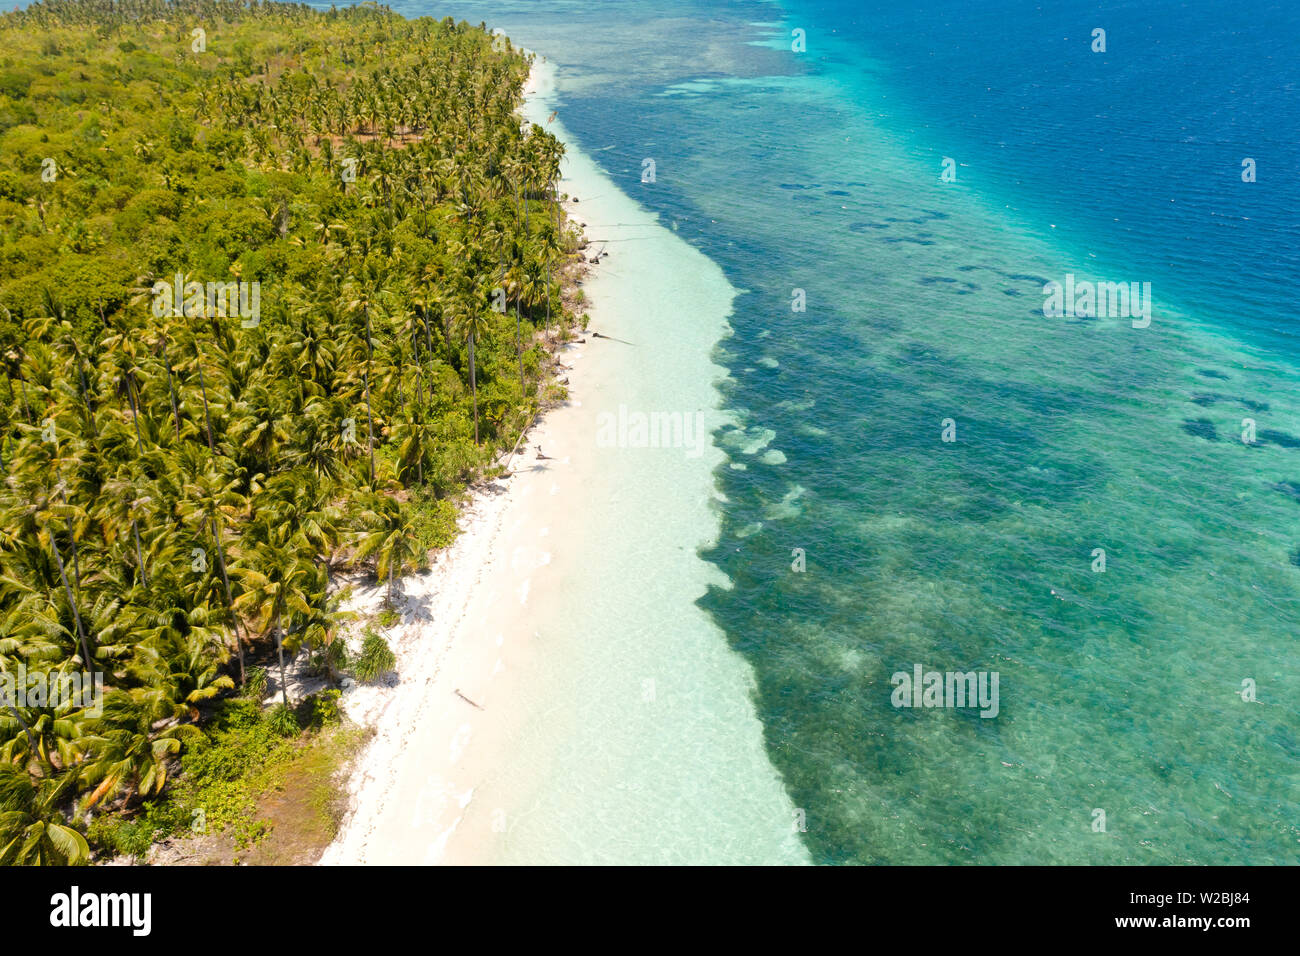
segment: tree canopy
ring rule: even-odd
[[[0,582],[0,669],[9,674],[103,673],[103,708],[9,700],[0,711],[0,748],[15,777],[1,796],[0,845],[8,862],[84,861],[77,813],[158,794],[205,708],[244,682],[247,655],[331,644],[337,620],[329,579],[340,566],[368,566],[386,581],[416,567],[454,534],[454,500],[535,413],[547,382],[546,326],[566,324],[557,275],[575,246],[554,195],[563,147],[550,133],[517,117],[529,60],[482,25],[403,17],[371,4],[325,12],[300,5],[222,0],[47,0],[0,17]]]

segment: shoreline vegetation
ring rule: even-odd
[[[517,115],[532,59],[483,25],[405,18],[373,4],[323,12],[299,5],[208,0],[48,0],[0,17],[0,413],[0,675],[24,674],[24,694],[7,693],[0,709],[0,864],[74,864],[166,856],[173,862],[314,862],[341,822],[336,777],[368,735],[343,716],[339,688],[383,682],[397,660],[384,635],[401,617],[403,577],[441,562],[475,490],[500,479],[537,415],[566,398],[559,352],[584,325],[582,231],[565,217],[557,191],[563,144]],[[103,694],[91,701],[35,691],[84,672],[102,676]]]

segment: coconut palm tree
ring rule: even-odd
[[[316,575],[313,565],[300,550],[296,530],[285,526],[272,514],[257,517],[246,531],[237,562],[231,569],[231,574],[240,582],[242,593],[233,601],[237,610],[249,613],[264,636],[274,636],[279,664],[280,681],[283,703],[289,707],[284,655],[286,631],[283,620],[286,614],[311,615],[311,585]]]
[[[0,764],[0,865],[47,865],[72,866],[88,864],[90,857],[89,845],[83,836],[66,822],[61,807],[74,792],[78,781],[75,773],[64,773],[53,777],[35,778],[13,764]]]
[[[384,494],[368,495],[366,511],[361,516],[363,531],[359,534],[356,555],[358,562],[374,557],[376,562],[376,577],[387,582],[386,605],[391,608],[393,604],[394,583],[397,575],[414,568],[419,557],[415,550],[414,540],[407,526],[407,519],[398,500]]]
[[[0,44],[15,75],[50,69],[60,84],[34,84],[23,99],[49,131],[89,129],[78,104],[121,79],[127,39],[159,68],[131,74],[146,107],[123,112],[102,130],[102,150],[51,138],[50,151],[67,150],[58,178],[11,208],[0,236],[0,566],[0,666],[61,673],[92,668],[103,673],[111,705],[97,718],[80,708],[0,705],[0,760],[32,784],[5,809],[9,851],[18,860],[79,859],[76,841],[61,834],[59,807],[129,805],[164,792],[181,750],[210,706],[244,682],[247,653],[277,648],[282,700],[288,704],[286,658],[304,642],[318,651],[335,647],[338,613],[330,582],[336,566],[374,566],[392,604],[403,574],[423,561],[416,527],[426,484],[444,494],[453,460],[469,481],[515,419],[527,416],[529,326],[552,311],[551,263],[563,264],[567,241],[553,194],[562,146],[543,129],[520,130],[515,112],[528,64],[513,48],[496,53],[486,32],[450,22],[410,21],[382,9],[350,8],[326,14],[304,7],[230,5],[222,0],[134,0],[125,7],[94,0],[59,0],[0,17]],[[251,329],[194,301],[152,314],[154,280],[177,281],[260,280],[264,322]],[[195,9],[222,21],[225,40],[201,71],[173,57]],[[514,339],[487,299],[503,268],[516,313]],[[0,151],[0,181],[31,183],[29,150]],[[87,186],[87,175],[124,186],[131,201],[107,203]],[[365,406],[366,456],[346,437]],[[116,39],[85,53],[85,30]],[[355,182],[340,175],[344,157],[355,161]],[[123,277],[121,262],[137,262],[141,276]],[[267,59],[290,43],[294,57]],[[208,175],[222,176],[218,203]]]
[[[202,735],[196,726],[177,722],[177,713],[170,700],[157,689],[140,689],[130,692],[117,690],[106,695],[102,716],[91,722],[92,731],[85,742],[93,756],[82,767],[82,774],[86,782],[95,786],[84,804],[87,810],[103,800],[122,796],[128,805],[137,798],[160,792],[167,782],[170,761],[179,754],[183,741]]]

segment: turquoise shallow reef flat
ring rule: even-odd
[[[396,4],[397,10],[485,20],[557,64],[559,113],[569,133],[621,189],[716,263],[738,295],[711,358],[722,368],[715,545],[705,547],[699,606],[750,669],[766,755],[803,820],[802,847],[818,863],[1294,863],[1300,860],[1300,676],[1300,369],[1293,294],[1300,277],[1294,52],[1300,16],[1292,5],[1245,10],[1218,3],[1116,5],[1080,20],[1065,3],[924,3],[905,11],[845,2],[732,3],[678,2]],[[998,673],[999,709],[895,707],[893,675],[923,670]],[[1150,318],[1044,316],[1044,285],[1074,279],[1151,284]],[[591,826],[565,839],[584,841],[654,841],[654,828],[604,813],[599,791],[565,797],[591,800]],[[724,812],[697,839],[732,846]],[[1095,27],[1107,28],[1107,51],[1091,52]],[[618,254],[641,255],[632,236]]]

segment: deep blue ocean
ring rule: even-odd
[[[809,817],[804,842],[816,863],[1294,863],[1300,860],[1300,390],[1300,348],[1293,296],[1300,278],[1300,106],[1294,55],[1300,47],[1300,6],[1282,3],[840,2],[419,2],[394,9],[485,22],[559,64],[563,123],[619,184],[720,265],[740,294],[716,360],[730,372],[719,388],[734,422],[714,436],[729,455],[716,474],[723,531],[705,556],[731,579],[700,601],[752,667],[767,750],[793,801]],[[1144,328],[1123,317],[1045,317],[1042,287],[1066,277],[1150,284],[1154,308]],[[998,673],[999,711],[895,706],[893,674],[922,670]],[[656,182],[640,182],[644,159],[655,159]],[[1093,30],[1105,30],[1105,52],[1093,52]]]
[[[1220,2],[1046,3],[964,3],[956,1],[901,6],[851,3],[794,4],[789,9],[833,23],[845,41],[827,54],[824,70],[850,81],[873,72],[870,105],[889,126],[906,134],[917,158],[960,153],[972,187],[1004,201],[1030,224],[1054,223],[1061,241],[1151,281],[1179,305],[1291,356],[1298,350],[1296,315],[1287,294],[1300,276],[1300,177],[1299,73],[1294,52],[1300,39],[1300,12],[1292,3],[1245,7]],[[1242,160],[1256,160],[1256,188],[1243,188]],[[1092,53],[1091,30],[1106,29],[1106,54]],[[879,62],[864,70],[859,50]]]

